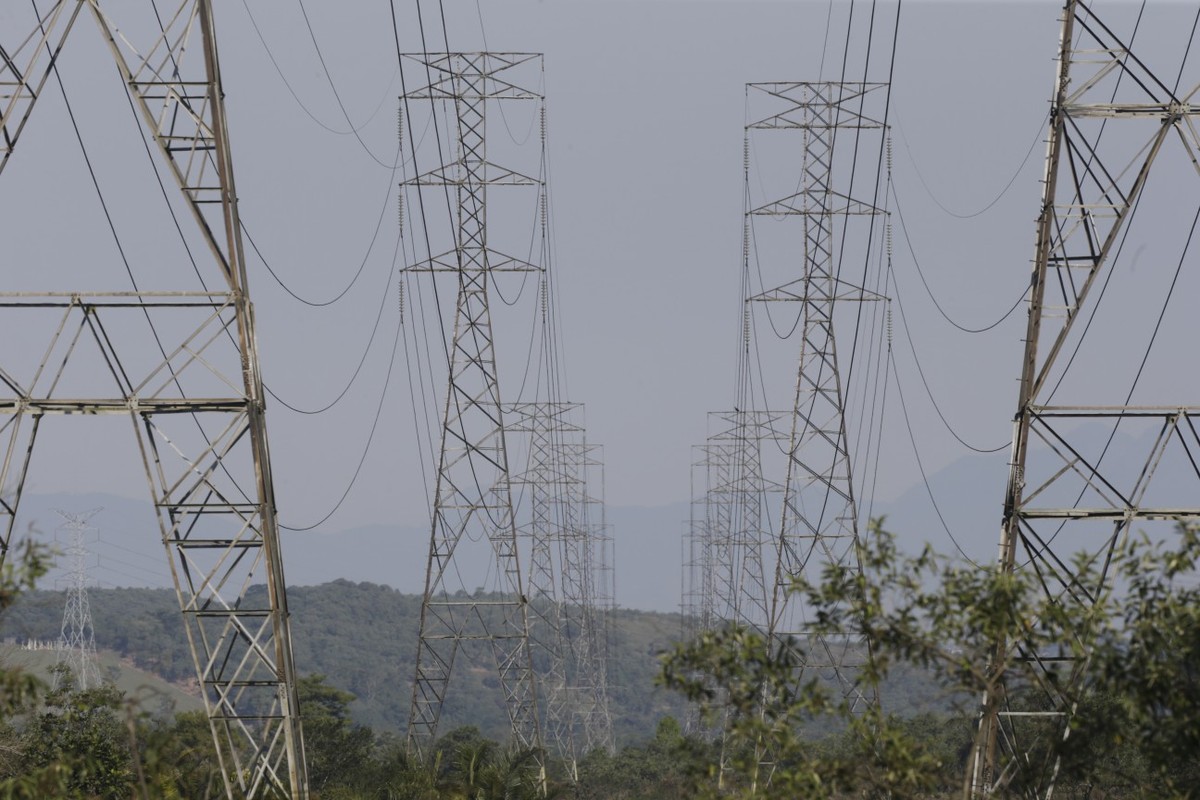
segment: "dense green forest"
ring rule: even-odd
[[[338,581],[321,585],[290,587],[288,593],[296,666],[302,674],[323,674],[330,685],[355,696],[348,709],[354,722],[381,732],[403,732],[407,723],[421,598],[376,584]],[[680,615],[620,609],[612,613],[608,684],[615,739],[619,746],[652,739],[663,717],[685,718],[686,703],[680,695],[656,685],[661,656],[675,646],[681,635]],[[195,676],[173,591],[169,590],[124,588],[89,590],[97,647],[130,660],[138,667],[186,688]],[[509,725],[496,684],[495,667],[481,658],[474,663],[464,662],[454,677],[454,690],[447,699],[443,729],[473,725],[484,735],[503,742]],[[62,624],[64,592],[37,590],[24,594],[0,621],[0,639],[56,639]],[[948,699],[926,673],[903,666],[890,677],[886,691],[888,707],[901,715],[948,708]]]
[[[301,674],[325,674],[330,685],[355,695],[349,709],[355,722],[381,732],[401,732],[407,724],[420,606],[420,596],[404,594],[376,584],[339,581],[317,586],[297,586],[288,589],[296,663]],[[616,739],[621,744],[652,738],[662,716],[681,716],[686,705],[679,695],[655,686],[659,657],[679,639],[681,624],[678,615],[618,609],[612,618],[608,684]],[[185,687],[195,677],[174,592],[166,589],[93,589],[89,593],[97,646],[128,658],[139,667]],[[444,730],[469,724],[493,739],[504,740],[508,723],[497,686],[494,665],[464,662],[456,674],[444,713]],[[0,621],[0,639],[57,639],[62,621],[64,593],[38,590],[24,594]]]

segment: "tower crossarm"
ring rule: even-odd
[[[514,100],[541,101],[545,98],[539,91],[529,88],[518,78],[510,76],[515,69],[532,62],[540,62],[543,56],[537,53],[489,52],[401,54],[403,59],[424,70],[429,82],[406,93],[408,99],[459,101]],[[464,73],[465,64],[479,80],[467,82],[461,80]]]
[[[544,273],[544,268],[517,257],[511,256],[489,248],[480,258],[487,264],[486,271],[490,273]],[[419,273],[458,273],[461,268],[459,264],[460,253],[451,250],[428,259],[423,259],[403,268],[402,272]]]
[[[750,296],[746,302],[790,302],[813,303],[852,302],[866,302],[889,301],[887,297],[867,289],[836,279],[832,283],[832,289],[812,286],[808,279],[799,279],[776,288]]]
[[[888,84],[881,82],[861,82],[855,83],[826,81],[802,82],[761,82],[747,84],[747,92],[768,95],[773,101],[772,106],[774,113],[748,121],[747,130],[792,130],[881,129],[885,127],[881,119],[862,112],[875,99],[874,95],[886,93]]]

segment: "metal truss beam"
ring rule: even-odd
[[[41,13],[36,23],[25,37],[18,41],[0,43],[0,174],[4,170],[26,123],[56,63],[63,46],[80,13],[87,4],[86,0],[57,0]]]
[[[0,431],[3,532],[0,560],[7,549],[38,433],[47,418],[64,414],[129,416],[142,456],[224,779],[226,797],[308,797],[273,486],[264,415],[264,395],[247,284],[211,0],[183,0],[164,11],[158,33],[145,41],[116,24],[98,0],[60,1],[44,13],[35,36],[3,51],[3,138],[0,166],[6,163],[70,28],[83,6],[89,7],[106,40],[133,101],[211,251],[223,289],[216,292],[5,293],[0,299],[0,314],[30,330],[25,351],[43,353],[33,369],[0,363]],[[266,583],[266,592],[248,592],[255,583]]]
[[[999,549],[999,565],[1005,571],[1032,570],[1046,601],[1089,608],[1112,592],[1111,558],[1133,530],[1162,520],[1180,524],[1200,522],[1197,420],[1200,409],[1184,404],[1128,405],[1132,390],[1123,404],[1054,403],[1069,367],[1075,379],[1090,374],[1105,386],[1113,364],[1075,363],[1073,351],[1094,321],[1099,300],[1092,297],[1115,270],[1131,218],[1142,199],[1152,167],[1171,146],[1181,150],[1180,176],[1196,170],[1200,146],[1193,103],[1200,86],[1169,88],[1085,3],[1069,0],[1064,7],[1048,138],[1041,212],[1038,218],[1027,329]],[[1089,650],[1091,633],[1083,629],[1054,653],[1036,652],[1026,641],[996,641],[989,669],[996,688],[984,695],[979,726],[967,768],[974,798],[1006,794],[1017,777],[1027,797],[1051,797],[1058,763],[1034,757],[1040,742],[1023,735],[1016,695],[1019,687],[1034,693],[1040,715],[1058,723],[1048,735],[1060,739],[1069,734],[1069,718],[1085,678],[1086,660],[1069,654]],[[1109,427],[1137,425],[1145,431],[1135,451],[1114,458],[1088,438],[1100,422]],[[1084,582],[1075,558],[1081,550],[1098,577]]]

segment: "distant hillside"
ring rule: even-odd
[[[337,581],[316,586],[296,586],[288,589],[296,664],[302,673],[324,673],[331,684],[355,694],[354,719],[379,731],[402,731],[407,724],[421,598],[376,584]],[[614,614],[612,654],[609,664],[610,704],[618,743],[629,743],[651,737],[659,719],[666,715],[682,715],[685,706],[677,696],[653,686],[658,667],[657,656],[677,640],[680,628],[679,615],[621,610]],[[170,589],[90,589],[89,593],[97,646],[125,657],[141,668],[173,682],[184,683],[195,677],[174,594]],[[508,722],[497,687],[495,668],[483,657],[456,663],[453,687],[443,712],[442,731],[464,724],[475,724],[488,736],[507,739]],[[0,637],[55,639],[60,629],[64,603],[62,592],[35,591],[23,597],[0,621]]]
[[[56,541],[61,520],[55,509],[78,511],[101,509],[90,521],[95,529],[85,544],[96,560],[89,567],[89,575],[96,585],[108,587],[128,586],[170,589],[171,578],[154,509],[148,496],[132,498],[100,493],[29,493],[23,497],[14,529],[50,543]],[[423,590],[425,561],[410,554],[428,549],[429,525],[413,527],[392,522],[317,532],[280,531],[289,594],[293,586],[316,585],[340,579],[384,584],[412,594]],[[690,514],[689,502],[653,507],[608,507],[606,520],[613,528],[618,597],[621,606],[671,612],[678,609],[680,594],[680,568],[664,569],[664,565],[679,564],[681,526]],[[66,586],[66,563],[54,567],[40,585],[49,588]]]
[[[356,695],[352,710],[355,720],[378,731],[402,732],[407,724],[421,598],[376,584],[337,581],[316,586],[299,586],[288,589],[296,664],[302,673],[323,673],[331,684]],[[651,738],[660,719],[668,714],[681,719],[686,709],[679,696],[655,687],[659,655],[673,647],[681,632],[679,615],[618,609],[613,615],[612,652],[608,665],[610,707],[619,746]],[[90,589],[97,647],[115,652],[141,669],[183,686],[195,677],[173,591],[160,589]],[[459,725],[477,725],[486,736],[506,740],[508,723],[490,653],[467,651],[460,655],[441,725],[443,732]],[[38,590],[23,597],[0,621],[0,640],[10,637],[56,639],[62,622],[63,593]],[[945,709],[948,701],[925,675],[900,667],[884,690],[886,708],[902,714]]]
[[[114,685],[142,710],[153,715],[168,717],[177,713],[203,709],[203,700],[197,695],[191,694],[179,685],[167,681],[157,675],[134,666],[125,658],[111,651],[101,650],[97,655],[97,662],[102,678]],[[0,645],[0,661],[5,667],[22,669],[49,681],[51,668],[58,662],[57,651],[44,649],[27,649],[22,642],[8,641]]]

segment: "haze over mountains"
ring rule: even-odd
[[[959,555],[958,548],[976,562],[994,557],[1007,471],[1008,448],[992,454],[970,454],[929,475],[929,484],[944,520],[944,528],[919,473],[914,484],[894,498],[877,498],[872,507],[860,500],[860,516],[886,517],[886,527],[897,535],[902,546],[915,553],[927,542],[942,554]],[[93,556],[89,571],[95,585],[164,588],[171,586],[167,562],[158,544],[157,524],[148,502],[105,494],[31,494],[26,497],[17,521],[17,532],[34,529],[41,538],[53,541],[61,520],[54,509],[76,512],[103,507],[93,520],[98,532],[89,543]],[[379,583],[413,595],[423,591],[429,530],[422,528],[381,523],[325,532],[282,532],[288,585],[315,585],[339,579]],[[606,515],[615,539],[616,600],[619,607],[666,612],[679,610],[683,536],[691,510],[688,502],[674,502],[654,507],[610,507]],[[1104,464],[1126,464],[1131,481],[1147,458],[1156,431],[1129,432],[1118,431],[1104,457]],[[1198,479],[1181,469],[1171,469],[1169,454],[1157,483],[1159,495],[1191,490]],[[1110,429],[1097,424],[1091,436],[1093,457],[1104,450]],[[57,568],[40,583],[45,588],[62,588],[61,573]]]
[[[54,509],[72,512],[103,508],[92,520],[97,529],[88,544],[93,556],[89,569],[95,585],[165,588],[171,585],[166,558],[159,544],[157,524],[148,502],[106,494],[33,494],[26,496],[16,530],[34,529],[42,539],[53,541],[61,520]],[[410,594],[423,591],[428,533],[427,529],[381,523],[327,532],[282,532],[286,574],[289,585],[314,585],[340,579],[384,584]],[[608,517],[616,542],[616,599],[620,607],[669,612],[679,609],[682,538],[690,512],[690,503],[677,502],[661,506],[609,508]],[[1006,466],[1006,453],[998,456],[966,456],[930,478],[947,524],[953,530],[972,557],[981,557],[994,548]],[[915,549],[927,540],[946,553],[953,550],[930,504],[924,485],[919,483],[895,499],[875,504],[874,515],[887,515],[889,529],[898,533],[905,544]],[[62,570],[55,569],[41,583],[46,588],[60,588]],[[973,521],[982,521],[972,530]]]

